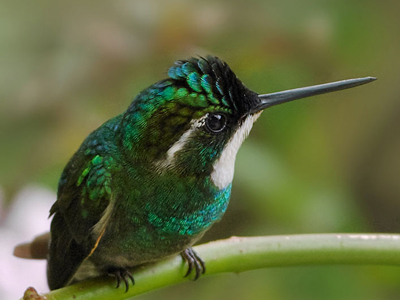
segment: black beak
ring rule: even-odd
[[[373,81],[378,78],[372,77],[366,77],[364,78],[350,79],[329,83],[294,89],[273,93],[258,95],[260,102],[251,109],[249,113],[255,113],[263,110],[268,107],[298,99],[304,98],[321,94],[337,91],[354,87],[368,83]]]

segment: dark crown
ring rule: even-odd
[[[209,105],[225,107],[239,113],[244,113],[248,111],[255,101],[259,101],[256,93],[248,90],[236,76],[227,64],[217,57],[211,56],[204,58],[191,58],[187,60],[179,60],[169,69],[168,74],[171,78],[179,82],[194,92],[205,95]]]

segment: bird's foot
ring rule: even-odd
[[[108,273],[116,278],[117,282],[116,288],[119,288],[121,281],[123,281],[125,285],[125,292],[128,292],[129,288],[129,280],[131,280],[133,286],[135,283],[134,279],[132,275],[127,269],[121,268],[117,268],[113,267],[108,269]]]
[[[182,258],[188,263],[188,270],[184,277],[186,277],[190,275],[194,268],[195,272],[195,276],[193,280],[197,280],[200,276],[200,275],[205,273],[206,270],[205,263],[193,250],[192,248],[188,248],[182,252],[181,253]]]

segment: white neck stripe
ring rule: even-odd
[[[254,123],[260,115],[262,113],[257,113],[257,114],[248,116],[242,125],[238,129],[228,142],[222,152],[218,160],[214,163],[211,178],[214,184],[220,189],[224,189],[232,182],[234,174],[234,166],[237,153],[241,145],[245,139],[248,135]]]

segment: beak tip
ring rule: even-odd
[[[368,77],[360,78],[358,80],[358,85],[357,82],[354,86],[366,84],[374,81],[377,80],[377,77],[370,76],[366,76]]]

